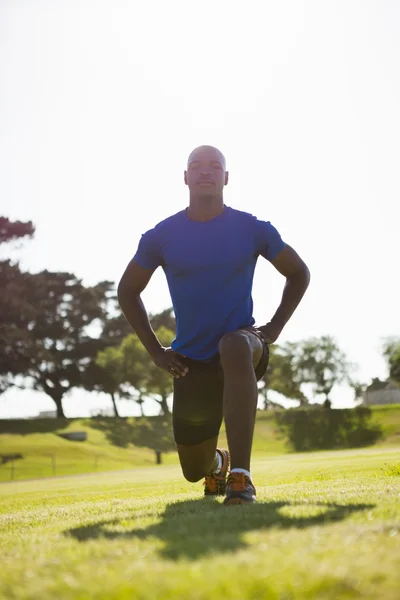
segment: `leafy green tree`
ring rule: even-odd
[[[15,221],[11,221],[5,217],[0,217],[0,244],[9,242],[17,240],[27,236],[32,237],[34,233],[35,229],[31,221],[27,222]]]
[[[125,367],[125,382],[133,386],[139,393],[139,398],[143,401],[145,397],[149,397],[157,402],[160,406],[161,414],[166,415],[170,413],[167,400],[172,391],[173,383],[170,375],[155,365],[138,338],[134,333],[125,338],[121,345],[121,349],[124,356]],[[173,332],[161,326],[155,333],[163,346],[168,347],[174,338]]]
[[[105,346],[103,338],[90,334],[90,327],[100,323],[107,311],[108,297],[111,293],[112,283],[105,281],[91,287],[86,287],[73,274],[44,271],[36,274],[25,274],[18,292],[29,301],[20,306],[20,318],[25,327],[23,334],[20,326],[14,339],[18,350],[18,360],[9,362],[8,373],[23,376],[23,386],[46,393],[55,403],[58,417],[65,417],[62,402],[64,397],[72,388],[84,386],[84,376],[87,366]]]
[[[142,416],[144,416],[143,409],[144,398],[147,393],[146,384],[146,373],[152,362],[148,354],[136,334],[130,333],[122,342],[119,348],[123,358],[123,376],[122,374],[123,383],[128,385],[136,391],[129,396],[139,404]]]
[[[92,360],[83,373],[84,385],[87,390],[102,392],[110,395],[112,402],[115,417],[119,417],[117,402],[117,398],[129,397],[123,386],[124,376],[124,358],[121,349],[118,347],[110,346],[99,352],[96,358]]]
[[[297,344],[288,342],[281,345],[272,345],[269,347],[270,355],[267,371],[262,379],[264,386],[261,390],[265,403],[265,408],[275,405],[268,397],[268,390],[274,391],[282,395],[288,399],[299,401],[302,406],[308,403],[307,399],[301,389],[302,380],[301,373],[297,368],[298,354],[298,349]]]
[[[297,354],[294,365],[299,377],[303,383],[311,384],[314,394],[325,396],[326,405],[330,406],[330,399],[329,397],[334,386],[349,381],[350,365],[347,361],[345,354],[338,346],[334,339],[329,336],[318,337],[312,337],[297,344]]]
[[[270,363],[264,378],[267,389],[275,391],[290,399],[299,401],[301,405],[305,405],[309,402],[303,388],[306,384],[310,385],[314,395],[325,395],[325,406],[330,406],[330,396],[333,386],[337,384],[350,381],[350,365],[347,361],[345,355],[330,336],[323,336],[319,338],[315,337],[297,342],[288,342],[270,347]]]
[[[132,329],[122,313],[117,310],[115,316],[106,315],[102,327],[102,338],[107,342],[107,346],[119,346],[125,338],[133,333]]]
[[[384,356],[387,361],[389,369],[389,376],[392,381],[400,385],[400,338],[390,338],[385,341],[384,346]]]
[[[273,390],[292,400],[298,400],[301,405],[306,405],[308,401],[301,388],[303,382],[302,375],[297,366],[298,360],[298,347],[296,343],[287,342],[278,346],[271,354],[271,373],[269,376],[268,369],[266,374],[267,378],[267,385]]]
[[[172,308],[168,308],[158,313],[149,315],[149,319],[154,330],[156,331],[162,327],[169,330],[175,334],[176,328],[176,323],[174,314]]]
[[[362,401],[364,393],[367,389],[367,385],[362,383],[358,381],[351,380],[350,379],[349,384],[352,389],[354,393],[354,400],[355,402]]]
[[[8,259],[0,260],[0,345],[1,349],[0,358],[0,394],[15,383],[13,376],[25,371],[27,365],[27,361],[22,350],[24,342],[28,335],[28,329],[29,320],[32,310],[25,292],[29,274],[22,272],[17,262]],[[5,217],[0,217],[0,244],[4,245],[26,237],[32,237],[34,233],[34,227],[32,222],[11,221]]]
[[[107,315],[103,324],[103,328],[102,337],[107,339],[108,345],[118,345],[129,335],[133,333],[132,329],[122,312],[121,313],[118,307],[113,316]],[[172,307],[160,312],[148,315],[152,327],[155,331],[162,326],[175,332],[176,325]]]
[[[118,346],[112,345],[99,353],[96,359],[88,366],[85,376],[85,389],[100,391],[110,394],[113,403],[115,415],[118,415],[116,399],[122,397],[136,401],[140,407],[142,416],[144,416],[143,407],[146,397],[153,399],[159,404],[162,415],[169,415],[169,409],[167,400],[172,391],[172,379],[169,374],[155,366],[136,334],[131,332],[122,339]],[[102,339],[108,344],[117,342],[125,330],[126,319],[121,315],[122,319],[118,316],[104,321]],[[169,347],[174,337],[174,332],[161,325],[155,332],[162,345]],[[154,317],[160,316],[160,321],[170,319],[170,311],[165,311]]]
[[[128,417],[124,417],[117,419],[105,417],[97,417],[92,420],[92,427],[103,432],[110,443],[116,446],[124,448],[128,448],[132,445],[139,447],[145,447],[154,451],[157,464],[162,462],[162,454],[168,452],[176,450],[171,420],[170,415],[167,419],[163,416],[159,415],[158,416],[146,417],[138,419]]]
[[[161,414],[165,416],[170,414],[167,400],[173,390],[173,378],[165,371],[156,366],[150,359],[146,372],[145,385],[146,393],[160,405]],[[161,325],[156,331],[157,338],[164,347],[170,347],[171,343],[174,338],[174,333],[169,329]]]

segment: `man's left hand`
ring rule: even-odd
[[[256,330],[260,333],[264,340],[267,344],[271,344],[275,343],[281,333],[283,328],[280,326],[271,322],[270,322],[263,326],[257,327],[256,326]]]

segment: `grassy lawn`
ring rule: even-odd
[[[203,499],[201,484],[188,484],[175,464],[108,474],[85,475],[36,481],[6,483],[0,486],[0,536],[1,558],[0,597],[6,599],[102,599],[137,600],[172,599],[198,600],[212,598],[266,600],[367,598],[372,599],[398,600],[400,587],[400,445],[356,450],[256,457],[251,466],[260,502],[252,506],[223,507],[220,500]]]
[[[129,469],[136,467],[148,467],[155,464],[155,454],[154,450],[156,434],[144,436],[136,440],[136,419],[110,419],[101,420],[81,419],[73,419],[62,422],[55,420],[33,420],[9,422],[0,421],[0,454],[21,453],[23,458],[14,461],[13,465],[9,462],[0,465],[0,481],[33,479],[52,476]],[[254,440],[254,454],[273,455],[285,453],[287,449],[283,438],[276,432],[272,415],[259,414]],[[59,437],[58,432],[83,431],[87,432],[87,441],[83,442],[70,441]],[[163,454],[163,462],[167,465],[178,464],[177,453],[173,450]],[[221,444],[226,445],[226,437],[223,427],[220,438]]]
[[[158,434],[138,436],[137,422],[134,418],[124,419],[106,419],[101,420],[89,419],[75,419],[60,421],[54,419],[15,421],[0,421],[0,454],[18,453],[22,454],[22,458],[11,463],[0,464],[0,482],[12,479],[22,480],[62,475],[130,469],[134,467],[149,467],[155,464],[154,444]],[[284,439],[276,430],[273,413],[258,411],[253,446],[253,453],[255,457],[280,455],[289,452]],[[383,427],[384,439],[378,442],[377,447],[395,447],[400,445],[400,406],[373,407],[373,419]],[[75,442],[63,439],[57,434],[66,431],[87,431],[87,442]],[[172,451],[163,454],[163,462],[167,465],[178,464],[176,452]],[[227,443],[223,426],[219,440],[223,446]]]

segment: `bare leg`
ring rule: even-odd
[[[240,468],[250,471],[250,460],[257,405],[258,393],[257,383],[254,369],[260,360],[263,350],[263,343],[259,337],[247,330],[241,330],[224,335],[219,344],[219,349],[221,364],[224,375],[223,410],[229,449],[231,456],[231,468]]]
[[[191,482],[196,482],[203,478],[207,474],[216,467],[216,452],[218,437],[215,437],[198,444],[190,446],[177,444],[177,449],[183,474],[186,479]]]

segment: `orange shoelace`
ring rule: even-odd
[[[232,491],[240,492],[245,490],[250,481],[248,477],[244,473],[238,472],[234,472],[229,475],[228,479],[227,484]]]
[[[216,474],[211,474],[213,475],[206,475],[203,484],[210,492],[217,492],[218,490],[218,486],[220,482],[225,482],[225,478],[224,476],[220,476]]]

